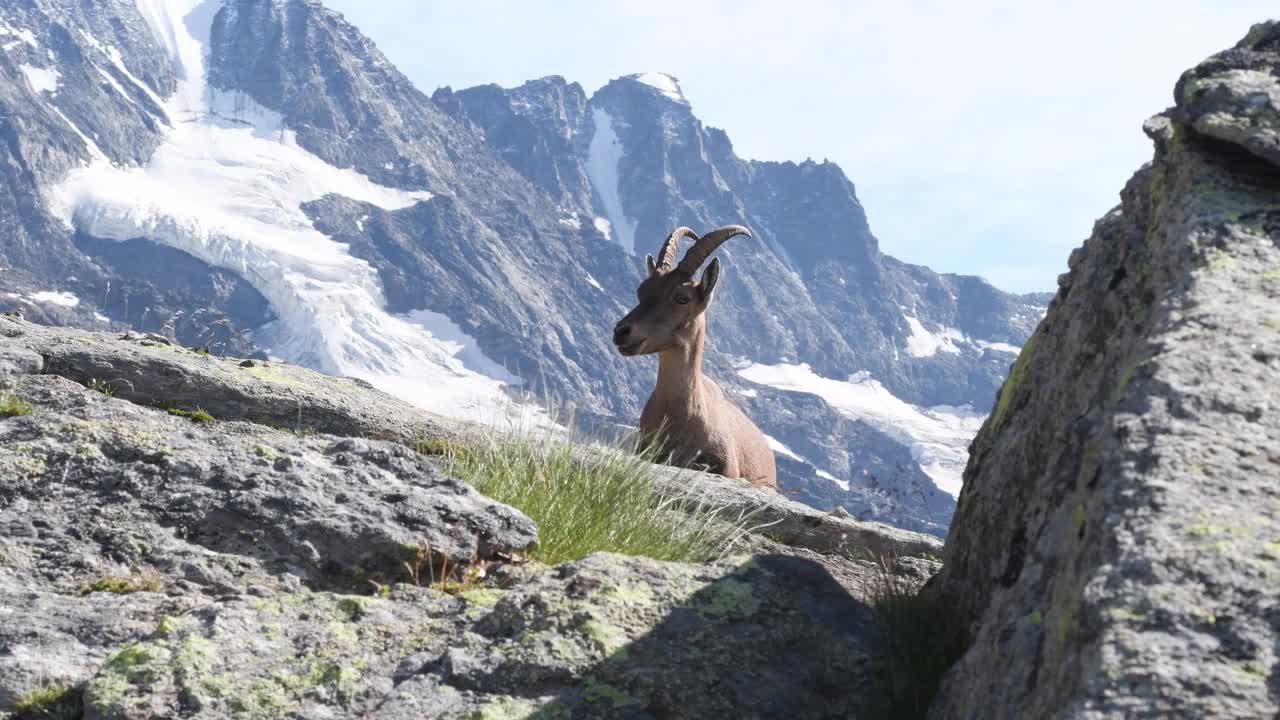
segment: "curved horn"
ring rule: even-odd
[[[663,243],[658,255],[657,269],[661,272],[666,272],[670,270],[676,254],[680,240],[684,237],[692,237],[695,243],[700,242],[698,235],[690,228],[682,226],[672,231]]]
[[[678,265],[677,270],[691,277],[705,261],[709,255],[730,238],[739,235],[752,236],[747,227],[736,225],[728,225],[716,229],[701,237],[685,255]]]

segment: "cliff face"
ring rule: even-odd
[[[1048,313],[1022,351],[973,447],[937,584],[948,606],[973,628],[972,645],[950,673],[932,711],[935,718],[1095,717],[1272,718],[1280,700],[1280,394],[1280,23],[1256,25],[1242,42],[1187,71],[1176,85],[1174,106],[1143,126],[1155,144],[1155,158],[1124,187],[1121,204],[1097,222],[1092,238],[1073,254]]]

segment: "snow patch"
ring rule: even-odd
[[[847,480],[843,480],[839,479],[830,473],[820,469],[815,471],[818,477],[828,480],[832,482],[846,491],[850,491],[850,482]]]
[[[799,456],[787,446],[771,436],[766,434],[765,438],[770,448],[775,454],[779,454],[799,462],[808,464]]]
[[[581,223],[579,216],[577,212],[573,212],[565,217],[559,218],[558,221],[561,224],[576,230],[580,229]]]
[[[419,309],[402,316],[405,321],[423,329],[429,337],[434,338],[445,352],[462,363],[464,367],[475,372],[509,385],[522,385],[522,379],[512,373],[505,367],[495,362],[485,355],[474,338],[464,331],[446,315],[424,309]]]
[[[162,108],[165,104],[149,85],[141,80],[132,73],[124,62],[122,54],[118,48],[101,43],[98,39],[88,33],[81,31],[81,36],[86,43],[102,52],[122,75],[151,99],[155,106]],[[132,99],[105,70],[99,68],[99,72],[103,73],[121,94],[132,101]]]
[[[32,48],[38,48],[39,44],[33,32],[27,28],[16,29],[6,24],[0,19],[0,36],[15,36],[19,41],[24,42]],[[7,50],[13,45],[11,43],[3,48]]]
[[[585,276],[587,283],[599,290],[603,292],[605,290],[594,277],[588,272]]]
[[[1010,344],[999,342],[976,341],[976,345],[984,350],[988,349],[1011,354],[1016,355],[1020,354],[1022,348]]]
[[[958,330],[944,326],[936,333],[928,331],[918,319],[912,316],[904,316],[911,330],[911,334],[907,339],[907,353],[913,357],[930,357],[940,351],[955,354],[959,354],[962,350],[954,343],[967,341],[964,334]]]
[[[915,460],[940,489],[958,496],[963,470],[968,459],[968,445],[986,417],[969,407],[940,406],[923,408],[911,405],[897,398],[878,382],[861,373],[842,381],[822,377],[814,373],[807,364],[795,365],[784,364],[772,365],[753,364],[738,370],[739,375],[752,382],[787,391],[818,395],[843,415],[864,421],[908,446]]]
[[[415,313],[408,320],[388,314],[376,270],[312,226],[300,205],[333,193],[395,211],[431,197],[431,193],[406,191],[383,186],[352,170],[333,167],[300,146],[279,115],[236,93],[220,92],[205,85],[202,38],[207,38],[217,1],[137,0],[138,8],[180,75],[177,92],[162,105],[176,122],[143,167],[115,167],[98,151],[92,164],[71,172],[62,183],[45,191],[51,210],[71,227],[104,239],[146,238],[239,274],[268,299],[278,319],[254,333],[254,340],[276,356],[335,375],[357,377],[433,412],[485,420],[495,413],[526,416],[530,409],[513,404],[502,386],[520,381],[480,353],[474,342],[443,316]]]
[[[43,291],[33,293],[28,296],[31,301],[40,303],[56,305],[69,308],[78,306],[80,302],[79,298],[68,292]]]
[[[758,390],[751,388],[746,388],[738,390],[738,392],[741,396],[749,398],[754,398],[758,396]]]
[[[606,218],[596,217],[593,221],[593,226],[608,239],[612,239],[612,225]]]
[[[108,71],[98,66],[94,66],[103,79],[124,99],[131,104],[138,105],[129,94]]]
[[[47,92],[51,94],[56,93],[59,84],[60,74],[56,68],[39,68],[24,64],[18,65],[31,87],[37,92]]]
[[[48,108],[60,117],[84,143],[93,161],[109,165],[110,161],[94,140],[90,138],[84,133],[56,106],[50,103]]]
[[[614,129],[612,117],[602,108],[592,107],[594,132],[588,148],[587,171],[591,183],[599,195],[608,216],[608,222],[612,232],[608,233],[630,254],[635,254],[635,232],[637,223],[625,215],[620,196],[618,166],[623,154],[623,147]],[[600,228],[598,217],[595,226]]]
[[[673,76],[666,73],[656,72],[648,72],[630,76],[632,79],[656,89],[664,96],[673,101],[685,105],[689,104],[682,92],[677,79]]]

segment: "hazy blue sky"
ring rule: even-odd
[[[1244,36],[1251,23],[1280,14],[1273,0],[1157,0],[826,2],[647,0],[643,2],[536,2],[380,0],[326,0],[370,36],[390,59],[428,94],[438,86],[517,85],[528,79],[557,73],[582,84],[589,94],[616,76],[657,69],[677,76],[695,112],[706,124],[726,128],[740,156],[771,160],[831,159],[850,176],[885,252],[942,271],[980,274],[1009,290],[1053,289],[1070,250],[1090,234],[1093,221],[1114,205],[1123,184],[1152,151],[1140,127],[1145,118],[1171,104],[1173,84],[1184,69]]]

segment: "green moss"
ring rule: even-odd
[[[1126,368],[1120,375],[1108,398],[1108,403],[1113,406],[1117,404],[1122,398],[1125,391],[1130,383],[1144,363],[1140,362]]]
[[[254,448],[254,454],[268,460],[274,460],[278,455],[277,451],[269,446],[261,445],[256,445]]]
[[[357,620],[364,616],[366,612],[365,602],[361,598],[348,597],[344,597],[337,602],[336,607],[338,612],[344,620],[351,621]]]
[[[480,607],[487,608],[495,606],[505,594],[504,591],[490,588],[476,588],[459,593],[458,596],[464,599],[470,604]]]
[[[1226,252],[1218,249],[1213,249],[1206,255],[1206,266],[1210,272],[1224,272],[1234,267],[1236,263],[1235,258]]]
[[[1038,335],[1038,331],[1032,335],[1024,345],[999,393],[996,407],[991,417],[991,427],[996,428],[1001,426],[1004,420],[1013,396],[1023,379],[1033,356]]]
[[[483,704],[466,716],[468,720],[526,720],[534,716],[538,709],[535,704],[508,696],[499,696],[485,700]]]
[[[705,614],[718,617],[739,616],[747,616],[755,613],[760,608],[760,601],[755,597],[752,585],[742,581],[727,578],[716,582],[709,587],[708,597],[706,601],[699,609]]]
[[[600,591],[601,597],[609,601],[629,607],[641,607],[652,606],[655,602],[655,597],[652,589],[644,585],[623,584],[605,588]],[[748,562],[756,562],[752,560]]]
[[[1075,613],[1073,609],[1057,613],[1057,621],[1055,627],[1054,637],[1059,646],[1064,645],[1074,625],[1075,619]]]
[[[0,417],[12,417],[30,415],[33,411],[32,406],[12,394],[5,393],[0,395]]]
[[[167,616],[162,618],[155,628],[153,634],[161,638],[168,638],[187,628],[193,622],[188,618],[183,618],[171,616]]]
[[[1085,527],[1087,520],[1087,514],[1084,505],[1081,503],[1076,505],[1073,515],[1073,521],[1077,531]]]
[[[215,419],[212,415],[198,407],[192,410],[188,410],[176,408],[168,408],[166,411],[171,415],[186,418],[194,422],[201,423],[209,423],[214,421]]]
[[[1265,279],[1280,279],[1280,269],[1274,269],[1262,273],[1262,277]]]
[[[607,704],[616,707],[628,707],[635,706],[640,704],[638,700],[617,687],[591,679],[586,684],[583,697],[587,702]]]
[[[15,718],[22,720],[69,720],[80,717],[82,713],[80,691],[68,683],[47,683],[19,695],[14,701]]]
[[[608,655],[613,655],[622,650],[630,641],[625,632],[619,627],[597,619],[590,619],[583,623],[582,628],[585,634]]]
[[[1033,625],[1038,625],[1042,624],[1043,616],[1039,610],[1033,610],[1026,618],[1027,622]]]
[[[1264,319],[1262,322],[1264,326],[1265,326],[1275,331],[1280,332],[1280,321],[1275,320],[1271,319]]]

